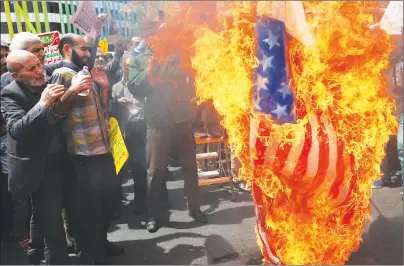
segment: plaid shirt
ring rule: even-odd
[[[104,154],[109,152],[108,127],[108,122],[109,116],[108,114],[107,103],[102,102],[98,92],[98,87],[94,82],[94,86],[87,97],[76,96],[72,103],[72,105],[63,122],[63,129],[67,143],[67,150],[70,155],[82,155],[87,156]],[[70,87],[72,78],[81,70],[76,66],[65,62],[62,68],[55,70],[51,79],[53,84],[59,84],[64,85],[67,90]]]

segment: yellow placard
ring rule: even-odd
[[[109,129],[109,137],[110,149],[113,157],[116,170],[116,174],[118,174],[125,163],[129,157],[129,153],[128,152],[123,138],[117,121],[114,117],[111,117],[109,121],[110,128]]]
[[[101,40],[98,44],[98,48],[100,48],[103,53],[103,54],[107,54],[108,52],[108,44],[107,39],[105,39]]]

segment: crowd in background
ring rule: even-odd
[[[170,174],[166,166],[181,166],[184,174],[184,187],[190,216],[200,223],[208,222],[207,217],[200,209],[198,173],[204,166],[198,164],[195,155],[204,151],[195,145],[195,137],[221,137],[224,133],[220,125],[220,118],[210,102],[197,105],[193,74],[180,69],[180,59],[176,54],[169,57],[166,65],[158,64],[146,39],[155,33],[162,24],[162,16],[143,24],[143,37],[135,36],[126,43],[115,42],[114,53],[103,54],[98,47],[101,29],[105,21],[99,15],[96,27],[99,35],[94,39],[74,34],[63,35],[58,46],[64,61],[56,64],[45,64],[44,47],[37,35],[25,32],[15,35],[10,45],[1,42],[1,168],[2,238],[18,240],[27,253],[30,264],[40,264],[44,259],[47,264],[69,264],[68,250],[75,253],[80,264],[107,264],[109,256],[123,255],[125,250],[107,240],[107,230],[119,211],[122,198],[121,181],[125,175],[131,175],[134,181],[134,213],[147,215],[146,229],[153,234],[163,225],[159,215],[168,207],[167,181]],[[130,157],[126,165],[117,177],[109,145],[108,134],[110,117],[117,117]],[[388,185],[392,175],[398,170],[387,155],[382,165],[383,179],[373,184],[375,188]],[[402,55],[395,63],[393,85],[402,89]],[[232,176],[236,181],[239,165],[238,159],[231,155]],[[399,156],[402,164],[402,130],[399,139]],[[86,65],[92,75],[77,75]],[[160,79],[156,82],[150,77],[160,72]],[[402,97],[398,110],[402,124]],[[245,184],[237,181],[241,189],[248,190]],[[391,148],[392,152],[397,152],[397,148]]]
[[[135,215],[147,215],[146,229],[151,233],[155,232],[163,225],[161,214],[168,206],[169,201],[166,183],[170,175],[167,166],[181,166],[184,178],[184,187],[190,216],[200,223],[208,222],[207,217],[200,209],[198,173],[205,165],[197,164],[196,153],[204,151],[196,147],[195,137],[221,137],[223,133],[219,117],[209,102],[198,106],[192,74],[181,70],[179,56],[173,55],[168,60],[171,69],[156,62],[146,39],[155,33],[162,23],[162,16],[143,24],[143,37],[134,36],[126,43],[119,41],[114,43],[114,52],[104,54],[98,46],[101,30],[106,21],[103,14],[98,16],[96,25],[97,35],[95,39],[75,34],[66,34],[61,37],[58,47],[63,59],[61,63],[45,64],[45,49],[38,35],[26,32],[17,33],[10,44],[1,43],[1,165],[2,239],[17,240],[26,252],[30,264],[69,264],[69,252],[75,253],[80,264],[107,264],[109,256],[118,256],[124,254],[124,249],[108,241],[107,232],[112,220],[118,215],[122,198],[121,183],[126,174],[134,179],[134,196],[133,206]],[[109,143],[108,133],[110,117],[116,117],[130,156],[125,166],[117,177]],[[165,73],[157,84],[151,81],[151,72]],[[237,181],[242,190],[248,190],[245,184]],[[86,67],[90,75],[81,71]],[[236,179],[237,169],[232,169]],[[173,86],[172,80],[178,84]]]

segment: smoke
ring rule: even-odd
[[[164,16],[159,15],[160,25],[156,32],[147,38],[149,45],[152,50],[154,55],[160,62],[165,63],[170,56],[175,55],[179,61],[182,67],[188,71],[192,71],[190,59],[194,53],[193,45],[204,28],[205,29],[215,30],[217,27],[217,14],[215,1],[191,1],[181,2],[175,1],[173,2],[169,1],[163,6]]]

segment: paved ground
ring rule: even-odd
[[[122,207],[122,216],[111,229],[109,239],[126,248],[126,253],[124,257],[114,258],[113,262],[119,264],[260,264],[261,256],[256,244],[255,235],[253,231],[254,221],[252,200],[248,193],[237,193],[235,202],[231,202],[231,196],[228,190],[219,186],[203,187],[201,191],[202,199],[202,208],[209,216],[209,224],[201,226],[193,222],[187,215],[186,206],[183,196],[183,184],[181,180],[169,182],[171,209],[169,216],[169,222],[155,234],[148,233],[144,228],[144,219],[134,216],[131,210],[131,205]],[[367,225],[366,230],[363,235],[363,243],[358,251],[352,254],[348,264],[384,264],[403,265],[403,202],[399,194],[401,187],[374,190],[373,201],[373,221]],[[25,257],[16,249],[15,245],[7,244],[3,251],[4,264],[26,264]],[[131,192],[131,180],[125,184],[124,190],[129,198],[134,196]]]

